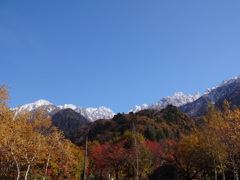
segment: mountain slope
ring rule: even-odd
[[[235,78],[225,81],[221,84],[217,86],[207,90],[205,94],[195,101],[192,102],[179,107],[179,109],[188,115],[192,117],[196,117],[204,114],[205,111],[208,107],[208,103],[215,104],[220,104],[220,101],[222,101],[226,98],[230,103],[234,104],[239,105],[240,101],[237,100],[239,100],[240,91],[239,93],[240,87],[240,77],[235,77]]]
[[[222,109],[224,100],[226,100],[231,103],[232,106],[240,106],[240,86],[236,87],[233,91],[217,101],[215,105],[217,107],[220,109]]]
[[[107,120],[98,120],[78,129],[75,133],[73,142],[78,145],[82,144],[84,141],[84,139],[87,135],[90,141],[96,140],[102,143],[108,141],[114,137],[118,137],[122,135],[127,131],[133,131],[133,124],[134,122],[136,131],[141,133],[149,140],[156,141],[167,138],[170,139],[176,139],[180,138],[184,135],[188,134],[195,128],[195,124],[194,120],[182,113],[177,107],[170,105],[160,111],[152,109],[144,110],[136,113],[122,114],[119,113],[111,119]]]
[[[173,96],[168,96],[161,99],[161,100],[154,104],[149,105],[145,104],[144,104],[140,106],[136,106],[127,113],[132,112],[134,112],[135,113],[142,110],[147,109],[155,109],[160,110],[168,106],[168,105],[172,105],[178,107],[185,104],[192,102],[198,99],[201,95],[198,93],[197,93],[193,95],[185,95],[184,93],[180,92],[176,93],[175,92]]]
[[[91,121],[94,121],[100,119],[110,119],[115,115],[111,109],[110,109],[102,106],[98,108],[89,108],[83,109],[85,108],[78,107],[74,109],[73,110],[79,113]]]
[[[36,111],[37,109],[42,108],[51,116],[52,116],[59,111],[65,109],[69,109],[69,108],[75,111],[83,116],[90,121],[94,121],[98,119],[109,119],[113,117],[115,115],[113,111],[110,109],[102,106],[98,108],[87,108],[77,107],[71,104],[68,104],[56,106],[49,102],[45,100],[40,100],[33,103],[31,103],[14,108],[11,110],[14,110],[16,115],[19,113],[24,111],[25,110],[32,112]]]
[[[78,113],[71,109],[64,109],[57,112],[57,113],[52,116],[52,121],[53,125],[54,125],[59,128],[58,129],[63,131],[65,136],[66,137],[71,139],[71,135],[78,129],[84,125],[85,125],[90,122],[89,121],[89,120],[84,117]]]
[[[26,104],[12,109],[15,110],[17,113],[25,110],[30,111],[32,111],[40,107],[44,106],[53,105],[53,104],[48,101],[44,100],[39,100],[33,103]]]

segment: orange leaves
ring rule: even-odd
[[[6,179],[6,178],[17,179],[27,179],[31,174],[31,178],[34,179],[41,177],[41,179],[45,179],[50,173],[53,178],[61,178],[67,174],[77,174],[76,170],[79,174],[82,168],[80,164],[83,156],[82,153],[77,146],[73,145],[70,141],[64,139],[62,134],[54,127],[53,127],[50,119],[42,109],[34,113],[26,112],[18,114],[13,118],[13,112],[8,108],[7,101],[9,98],[7,88],[3,85],[0,89],[0,120],[1,124],[0,129],[0,138],[1,178]]]

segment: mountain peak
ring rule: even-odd
[[[185,113],[191,117],[196,117],[202,115],[208,107],[209,103],[214,104],[221,104],[221,100],[222,102],[226,98],[230,103],[237,104],[238,106],[238,102],[236,102],[236,98],[237,100],[239,96],[240,82],[240,76],[236,76],[238,77],[232,78],[233,79],[223,81],[221,84],[216,86],[212,88],[209,88],[205,91],[204,95],[195,101],[184,105],[180,107],[180,111],[181,110]]]
[[[12,109],[16,111],[16,115],[17,114],[20,112],[25,110],[32,111],[40,107],[45,107],[48,114],[50,115],[54,115],[54,113],[56,113],[61,110],[67,109],[71,109],[79,113],[86,118],[91,121],[94,121],[98,119],[109,119],[113,117],[115,115],[113,111],[110,109],[103,106],[102,106],[98,108],[86,108],[78,107],[72,104],[67,104],[56,106],[51,103],[48,101],[42,99],[32,103],[26,104],[16,108],[14,108]]]
[[[33,103],[29,103],[32,104],[36,104],[38,106],[48,105],[52,105],[52,103],[46,100],[41,99]]]
[[[68,108],[73,110],[77,108],[75,105],[71,104],[66,104],[57,106],[58,107],[61,109],[68,109]]]
[[[137,106],[137,105],[128,112],[133,112],[135,113],[142,110],[147,109],[155,109],[159,110],[164,108],[168,106],[169,105],[177,106],[178,107],[180,106],[196,100],[201,96],[200,93],[196,93],[193,95],[188,94],[186,95],[182,92],[175,92],[173,96],[167,96],[161,99],[161,100],[154,104],[149,105],[145,104],[141,105],[142,106]]]
[[[240,76],[237,76],[233,78],[228,80],[223,80],[221,84],[218,85],[211,88],[208,88],[206,89],[204,95],[205,93],[205,95],[210,93],[212,91],[220,87],[229,85],[230,84],[236,82],[240,80]]]
[[[40,100],[39,100],[35,102],[27,104],[24,105],[19,107],[14,108],[12,109],[17,111],[18,114],[18,112],[26,110],[31,111],[42,106],[52,105],[53,104],[48,101],[42,99]]]

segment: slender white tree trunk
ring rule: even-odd
[[[32,165],[28,164],[27,169],[26,171],[24,180],[27,180],[28,175],[30,168],[30,166]]]
[[[14,161],[16,165],[18,174],[16,180],[19,180],[20,176],[20,166],[18,162],[12,149],[13,148],[9,148],[11,149],[11,153],[13,157]]]
[[[35,158],[39,152],[38,150],[37,153],[36,151],[33,157],[32,157],[30,161],[29,161],[27,153],[26,154],[26,159],[28,164],[27,169],[25,174],[25,178],[23,179],[27,180],[27,179],[31,165]]]
[[[49,152],[48,156],[46,166],[44,175],[43,180],[45,180],[47,175],[48,165],[49,167],[50,156],[51,154]]]

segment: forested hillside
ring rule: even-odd
[[[240,157],[240,125],[240,109],[236,105],[232,105],[225,100],[216,107],[211,104],[203,116],[197,118],[201,124],[196,124],[195,121],[183,113],[176,107],[170,105],[160,111],[151,109],[129,114],[117,114],[111,119],[89,122],[77,113],[69,109],[61,111],[52,118],[45,113],[44,109],[32,112],[25,111],[16,115],[8,106],[8,88],[3,85],[0,89],[0,151],[0,178],[8,180],[17,179],[44,179],[83,179],[87,178],[102,179],[106,179],[113,178],[117,180],[122,179],[135,179],[139,178],[146,179],[188,180],[202,179],[206,180],[215,179],[239,179]],[[71,137],[71,141],[64,137],[64,132],[67,137]],[[233,91],[233,97],[237,94]]]
[[[112,119],[106,120],[99,120],[85,126],[79,129],[74,135],[73,142],[78,145],[80,145],[84,142],[84,138],[88,135],[89,140],[96,140],[101,143],[105,143],[105,142],[110,140],[114,137],[118,137],[123,135],[127,131],[133,131],[134,127],[136,132],[141,134],[147,139],[153,141],[158,141],[163,139],[167,139],[178,140],[185,135],[189,134],[194,130],[195,126],[195,122],[189,117],[184,114],[176,107],[169,105],[168,107],[160,111],[151,109],[147,110],[143,110],[137,113],[124,114],[120,114],[115,115]]]

